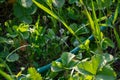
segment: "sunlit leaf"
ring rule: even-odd
[[[64,52],[61,57],[62,63],[64,65],[68,65],[75,56],[75,55],[68,52]]]
[[[58,72],[63,70],[63,67],[61,63],[59,62],[57,62],[53,61],[52,64],[51,70],[54,72]]]
[[[24,32],[28,31],[29,27],[29,25],[23,23],[19,25],[18,30],[22,32]]]
[[[43,80],[41,74],[38,73],[35,68],[31,67],[29,68],[28,69],[28,73],[31,75],[27,78],[30,80]]]
[[[102,71],[99,71],[96,76],[96,80],[115,80],[116,79],[116,75],[113,69],[108,65],[104,67],[103,67]]]

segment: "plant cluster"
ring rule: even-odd
[[[56,80],[54,79],[61,80],[114,80],[119,79],[119,71],[118,66],[119,68],[120,48],[120,19],[119,15],[120,15],[120,0],[6,0],[0,0],[0,5],[4,5],[4,7],[0,7],[4,11],[3,9],[6,5],[10,6],[12,10],[11,14],[6,16],[12,16],[4,22],[0,21],[0,60],[0,79],[15,80]],[[37,68],[47,64],[51,62],[51,67],[48,71],[43,74],[37,72]],[[77,48],[81,49],[74,54],[70,52],[74,47],[79,47]],[[0,14],[0,18],[4,19],[2,16],[6,14]],[[53,61],[59,58],[60,56],[60,61]]]

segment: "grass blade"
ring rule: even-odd
[[[34,3],[41,9],[53,17],[58,20],[67,28],[69,32],[73,35],[80,41],[78,37],[76,36],[74,31],[61,19],[50,10],[46,7],[34,0],[32,0],[33,2]]]
[[[115,38],[116,38],[119,49],[120,49],[120,38],[115,28],[112,30],[114,30]]]
[[[119,9],[119,3],[118,3],[115,11],[114,18],[112,23],[114,24],[117,19],[118,15],[119,11],[118,13]]]

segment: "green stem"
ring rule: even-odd
[[[14,75],[13,74],[11,70],[8,65],[7,65],[5,61],[3,61],[0,57],[0,62],[4,62],[3,63],[6,67],[10,74],[10,75]],[[2,73],[4,76],[4,72],[3,74],[2,72],[1,70],[0,74],[2,75]]]
[[[0,74],[5,78],[8,80],[13,80],[11,76],[1,70],[0,69]]]
[[[24,47],[30,46],[31,48],[31,45],[25,45],[21,46],[12,51],[6,58],[7,61],[8,59],[8,57],[18,50]]]

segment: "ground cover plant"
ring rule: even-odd
[[[120,0],[0,0],[0,58],[0,79],[3,80],[119,80],[120,78],[120,63],[119,65],[120,59],[120,4]],[[51,63],[49,68],[43,72],[39,72],[40,67],[45,65]],[[76,47],[80,50],[74,53],[69,51]],[[56,59],[60,59],[57,62]]]

